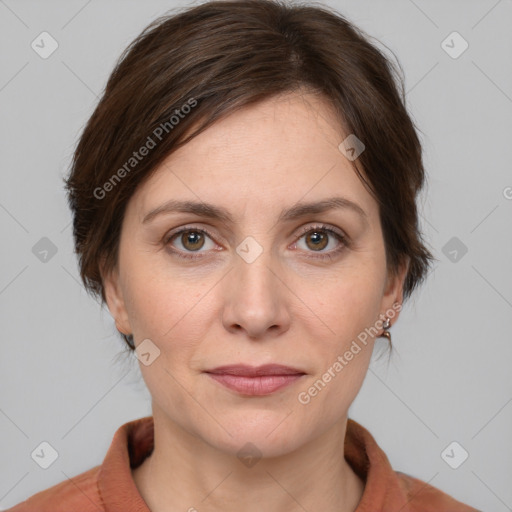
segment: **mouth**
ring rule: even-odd
[[[269,395],[294,383],[306,374],[302,370],[282,365],[272,364],[255,367],[254,366],[239,364],[241,365],[229,365],[215,368],[204,373],[220,384],[240,394],[255,396]]]

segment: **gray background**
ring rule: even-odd
[[[512,381],[511,377],[512,259],[512,141],[512,4],[511,0],[449,1],[402,0],[392,1],[333,0],[328,3],[395,52],[405,71],[408,107],[422,133],[429,184],[420,204],[425,237],[439,261],[425,285],[405,307],[397,324],[391,329],[395,350],[389,365],[385,354],[374,361],[349,415],[370,430],[397,470],[409,473],[480,509],[499,512],[512,510]],[[79,280],[72,244],[70,218],[62,185],[80,131],[94,107],[119,54],[147,23],[171,8],[191,3],[171,1],[28,1],[0,0],[0,65],[1,153],[0,222],[2,235],[0,285],[2,341],[0,363],[0,508],[7,508],[35,493],[101,463],[116,429],[124,422],[151,414],[149,395],[140,377],[137,360],[125,354],[109,313],[86,294]],[[42,441],[48,441],[60,453],[56,462],[44,471],[29,456]],[[60,46],[48,59],[42,59],[30,46],[42,31],[48,31]],[[458,469],[451,469],[440,454],[454,440],[470,454]],[[448,55],[440,43],[457,30],[470,46],[458,59]],[[43,236],[51,240],[58,252],[42,262],[32,250]]]

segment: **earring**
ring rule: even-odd
[[[388,330],[391,326],[390,319],[387,317],[385,317],[385,321],[383,325],[383,329],[384,329],[382,333],[379,337],[386,337],[391,344],[391,334]]]

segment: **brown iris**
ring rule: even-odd
[[[188,250],[194,251],[202,248],[205,242],[204,238],[204,234],[197,231],[186,231],[181,234],[181,240],[184,247]]]
[[[316,250],[320,250],[325,248],[328,242],[328,236],[324,233],[317,231],[312,231],[306,235],[306,243],[309,248]],[[313,245],[310,245],[309,240],[311,240]]]

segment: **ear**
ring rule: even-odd
[[[398,304],[401,306],[403,304],[403,289],[405,278],[406,278],[410,263],[410,259],[409,256],[399,268],[395,275],[388,273],[384,293],[381,304],[381,312],[384,313],[391,308],[395,311],[395,314],[393,323],[395,323],[401,310],[401,307],[398,310],[392,306]]]
[[[103,269],[105,269],[104,262],[100,266],[100,271],[105,294],[105,298],[109,311],[114,319],[117,330],[122,333],[127,335],[132,334],[132,329],[129,320],[125,304],[125,301],[120,284],[119,272],[117,266],[108,272]]]

